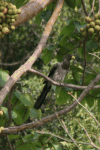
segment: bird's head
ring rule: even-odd
[[[66,54],[68,55],[65,55],[63,60],[67,59],[68,60],[75,59],[75,57],[70,54]]]

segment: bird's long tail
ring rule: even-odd
[[[36,109],[39,109],[42,105],[45,99],[47,94],[50,90],[51,89],[51,85],[47,85],[47,82],[43,89],[40,95],[37,99],[34,105],[35,110]]]

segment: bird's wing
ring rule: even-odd
[[[49,73],[48,77],[51,77],[54,73],[57,68],[58,64],[57,62],[51,69]],[[49,81],[44,81],[43,84],[45,84]]]
[[[56,70],[58,65],[58,63],[56,63],[51,69],[49,73],[48,77],[52,76]]]

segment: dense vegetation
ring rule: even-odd
[[[42,53],[33,66],[33,68],[41,72],[47,76],[52,66],[57,62],[61,62],[64,55],[70,53],[75,56],[75,60],[71,62],[70,70],[65,78],[64,82],[66,83],[83,86],[88,86],[91,81],[100,73],[100,58],[99,33],[100,31],[95,30],[92,23],[92,29],[88,35],[87,29],[87,23],[94,22],[94,12],[96,15],[99,11],[98,0],[95,1],[94,9],[92,9],[93,0],[81,0],[70,0],[70,2],[65,0],[62,10],[57,20],[49,37],[45,48]],[[14,134],[9,134],[5,136],[0,135],[0,150],[11,149],[19,150],[23,149],[28,150],[39,150],[43,149],[48,150],[64,150],[68,149],[75,150],[79,149],[94,150],[99,149],[100,141],[100,113],[99,115],[100,107],[100,89],[92,89],[84,98],[81,103],[70,112],[59,117],[34,129],[26,129]],[[9,125],[9,114],[8,110],[9,102],[9,93],[0,109],[3,110],[3,115],[0,116],[0,126],[3,126],[7,128],[37,121],[44,117],[48,117],[48,116],[65,108],[72,104],[80,95],[83,91],[83,89],[72,88],[64,87],[59,87],[52,84],[52,89],[49,93],[44,104],[40,110],[35,110],[33,106],[43,87],[43,78],[34,74],[27,72],[18,80],[15,86],[11,99],[11,106],[12,120]],[[0,62],[1,60],[0,69],[0,88],[1,90],[7,80],[7,76],[10,75],[11,76],[31,55],[34,51],[34,49],[38,44],[44,30],[47,22],[50,18],[56,6],[56,0],[51,3],[45,8],[36,16],[25,23],[17,27],[12,33],[5,35],[5,37],[0,40]],[[9,2],[15,4],[17,8],[25,5],[28,1],[20,0],[20,4],[17,0],[10,0]],[[91,21],[86,22],[86,11],[90,15]],[[86,10],[85,12],[82,1],[84,2]],[[99,40],[94,40],[96,36]],[[99,26],[98,22],[95,24]],[[84,31],[85,35],[82,35]],[[99,81],[97,85],[100,85]],[[94,31],[96,34],[95,36]]]

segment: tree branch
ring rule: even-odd
[[[53,80],[47,76],[33,69],[31,69],[27,70],[33,73],[42,77],[52,84],[58,86],[62,87],[66,87],[78,89],[80,90],[81,88],[83,90],[87,88],[87,86],[82,86],[70,84],[62,83],[60,81],[60,83]],[[97,89],[100,88],[100,85],[96,85],[98,86],[93,87],[93,89]]]
[[[82,85],[84,85],[85,72],[86,68],[87,61],[86,58],[86,50],[85,46],[87,41],[87,37],[86,37],[83,43],[83,47],[84,57],[84,67],[82,80]]]
[[[18,17],[18,19],[12,24],[16,27],[19,26],[19,25],[24,23],[31,19],[44,9],[44,8],[52,2],[52,0],[44,0],[46,1],[42,0],[32,0],[30,1],[25,5],[21,7],[21,13]]]
[[[73,143],[73,141],[71,140],[69,140],[60,136],[54,134],[50,132],[46,132],[42,130],[43,131],[36,130],[37,133],[42,134],[49,134],[53,137],[55,137],[61,140],[65,141],[69,143]],[[79,142],[76,141],[77,144],[90,145],[91,145],[91,143]]]
[[[63,5],[64,1],[65,0],[58,0],[56,7],[51,17],[46,26],[42,36],[38,45],[35,49],[35,50],[31,57],[27,60],[25,64],[21,66],[18,70],[15,71],[6,83],[0,92],[0,104],[1,106],[5,98],[11,89],[17,81],[24,73],[28,71],[35,62],[42,52],[44,47],[45,47],[47,41],[51,31],[52,31],[53,26],[58,17]],[[48,5],[51,1],[48,2],[49,1],[44,1],[44,2],[42,1],[43,4],[47,2],[47,3]],[[31,9],[33,10],[33,8],[31,5]],[[24,19],[22,18],[24,17],[20,18],[20,20]],[[36,3],[38,4],[37,1]],[[41,4],[41,1],[40,2]],[[29,11],[30,13],[30,10]],[[23,12],[24,14],[24,11]]]
[[[87,13],[84,0],[81,0],[81,1],[83,8],[84,11],[86,16],[88,16],[88,13]]]

